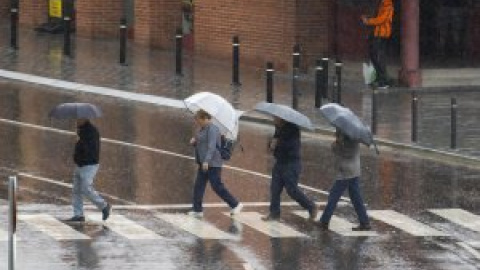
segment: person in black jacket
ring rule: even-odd
[[[280,219],[280,206],[281,194],[284,187],[288,195],[301,205],[301,206],[309,211],[310,220],[314,220],[318,212],[318,210],[314,203],[298,188],[298,181],[301,170],[300,148],[301,144],[300,139],[300,131],[297,125],[274,116],[275,132],[274,136],[269,145],[269,149],[272,151],[275,158],[275,163],[272,170],[272,177],[270,189],[270,213],[262,219],[267,221]]]
[[[96,207],[102,211],[102,219],[105,220],[109,217],[111,209],[111,205],[106,202],[93,188],[93,182],[99,167],[100,137],[98,130],[88,119],[76,119],[78,140],[75,146],[74,157],[74,161],[76,165],[74,172],[73,181],[72,203],[74,214],[73,218],[66,220],[72,222],[84,222],[85,220],[83,210],[83,196],[87,197]]]

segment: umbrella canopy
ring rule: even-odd
[[[342,132],[352,139],[363,143],[368,146],[374,143],[373,136],[371,132],[369,127],[364,124],[351,110],[338,104],[334,103],[329,103],[324,105],[320,109],[320,111],[325,118],[334,126]]]
[[[212,116],[212,122],[219,127],[220,131],[228,138],[234,140],[237,138],[239,125],[239,118],[241,113],[236,111],[230,103],[222,97],[218,95],[208,92],[201,92],[193,95],[185,99],[184,102],[186,106],[191,112],[195,113],[200,110],[204,110],[205,111]]]
[[[292,123],[310,130],[313,130],[313,126],[309,118],[301,113],[287,106],[279,104],[262,102],[256,104],[254,110],[259,112],[278,117],[288,122]]]
[[[49,112],[49,117],[61,119],[86,119],[97,118],[102,116],[102,111],[96,106],[92,104],[88,103],[63,103],[58,105]]]

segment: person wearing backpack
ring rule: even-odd
[[[222,157],[218,148],[221,143],[221,136],[219,128],[211,122],[211,115],[200,109],[195,115],[195,122],[199,129],[195,136],[190,140],[190,144],[195,147],[195,159],[198,166],[196,178],[193,193],[193,209],[187,214],[198,218],[203,217],[203,210],[202,203],[207,181],[209,181],[214,192],[224,201],[230,206],[232,215],[238,214],[242,210],[243,206],[227,189],[221,181],[221,171],[223,163]]]
[[[318,213],[318,209],[312,200],[311,200],[298,188],[298,180],[300,175],[301,169],[300,148],[301,144],[300,139],[300,130],[298,126],[292,123],[286,121],[278,117],[274,116],[275,132],[272,140],[269,145],[269,150],[272,151],[275,158],[275,163],[272,169],[272,178],[270,188],[270,211],[268,215],[261,218],[265,221],[279,220],[280,216],[280,207],[281,193],[285,187],[288,195],[309,212],[310,220],[314,220]]]

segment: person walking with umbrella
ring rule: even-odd
[[[100,117],[102,112],[96,106],[86,103],[64,103],[54,108],[50,113],[50,117],[59,118],[72,118],[76,119],[76,126],[78,139],[76,143],[73,158],[76,168],[74,168],[72,198],[73,216],[65,222],[85,222],[83,203],[83,196],[87,197],[98,209],[102,211],[102,220],[107,220],[111,211],[111,205],[102,198],[93,187],[94,180],[99,167],[100,141],[100,135],[97,128],[90,122],[89,118]]]
[[[300,152],[301,148],[300,131],[298,124],[311,130],[312,128],[310,121],[306,116],[286,106],[277,104],[263,102],[256,105],[255,110],[269,115],[274,117],[275,131],[273,138],[269,144],[269,149],[273,154],[275,161],[272,171],[272,178],[270,186],[270,203],[269,214],[261,219],[266,221],[279,220],[281,210],[280,208],[281,194],[284,188],[287,192],[287,194],[309,212],[310,220],[314,220],[318,214],[318,210],[314,202],[307,197],[298,187],[298,181],[301,171],[301,157]]]
[[[225,187],[221,180],[222,159],[218,147],[220,143],[221,137],[219,128],[211,122],[212,116],[203,110],[198,110],[195,115],[195,120],[199,130],[189,142],[195,147],[195,156],[198,167],[197,174],[194,186],[193,197],[193,210],[187,213],[198,218],[203,217],[203,210],[202,203],[207,181],[210,181],[213,191],[230,206],[232,215],[238,214],[242,210],[243,206]]]
[[[328,230],[330,220],[340,198],[345,190],[348,189],[350,199],[353,205],[359,221],[359,226],[352,228],[353,231],[366,231],[371,230],[370,224],[366,209],[361,195],[359,182],[361,173],[361,167],[359,146],[359,142],[363,142],[367,145],[374,144],[372,135],[370,131],[351,110],[338,104],[330,103],[321,107],[320,110],[323,115],[336,129],[335,135],[336,139],[332,144],[332,151],[335,157],[334,161],[336,174],[334,183],[330,191],[327,204],[319,222],[320,229]]]

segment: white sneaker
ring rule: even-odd
[[[188,214],[187,215],[197,218],[203,218],[203,212],[190,211],[186,213]]]
[[[243,208],[243,204],[242,203],[238,203],[238,205],[234,208],[231,210],[231,215],[235,215],[240,213],[241,212]]]

